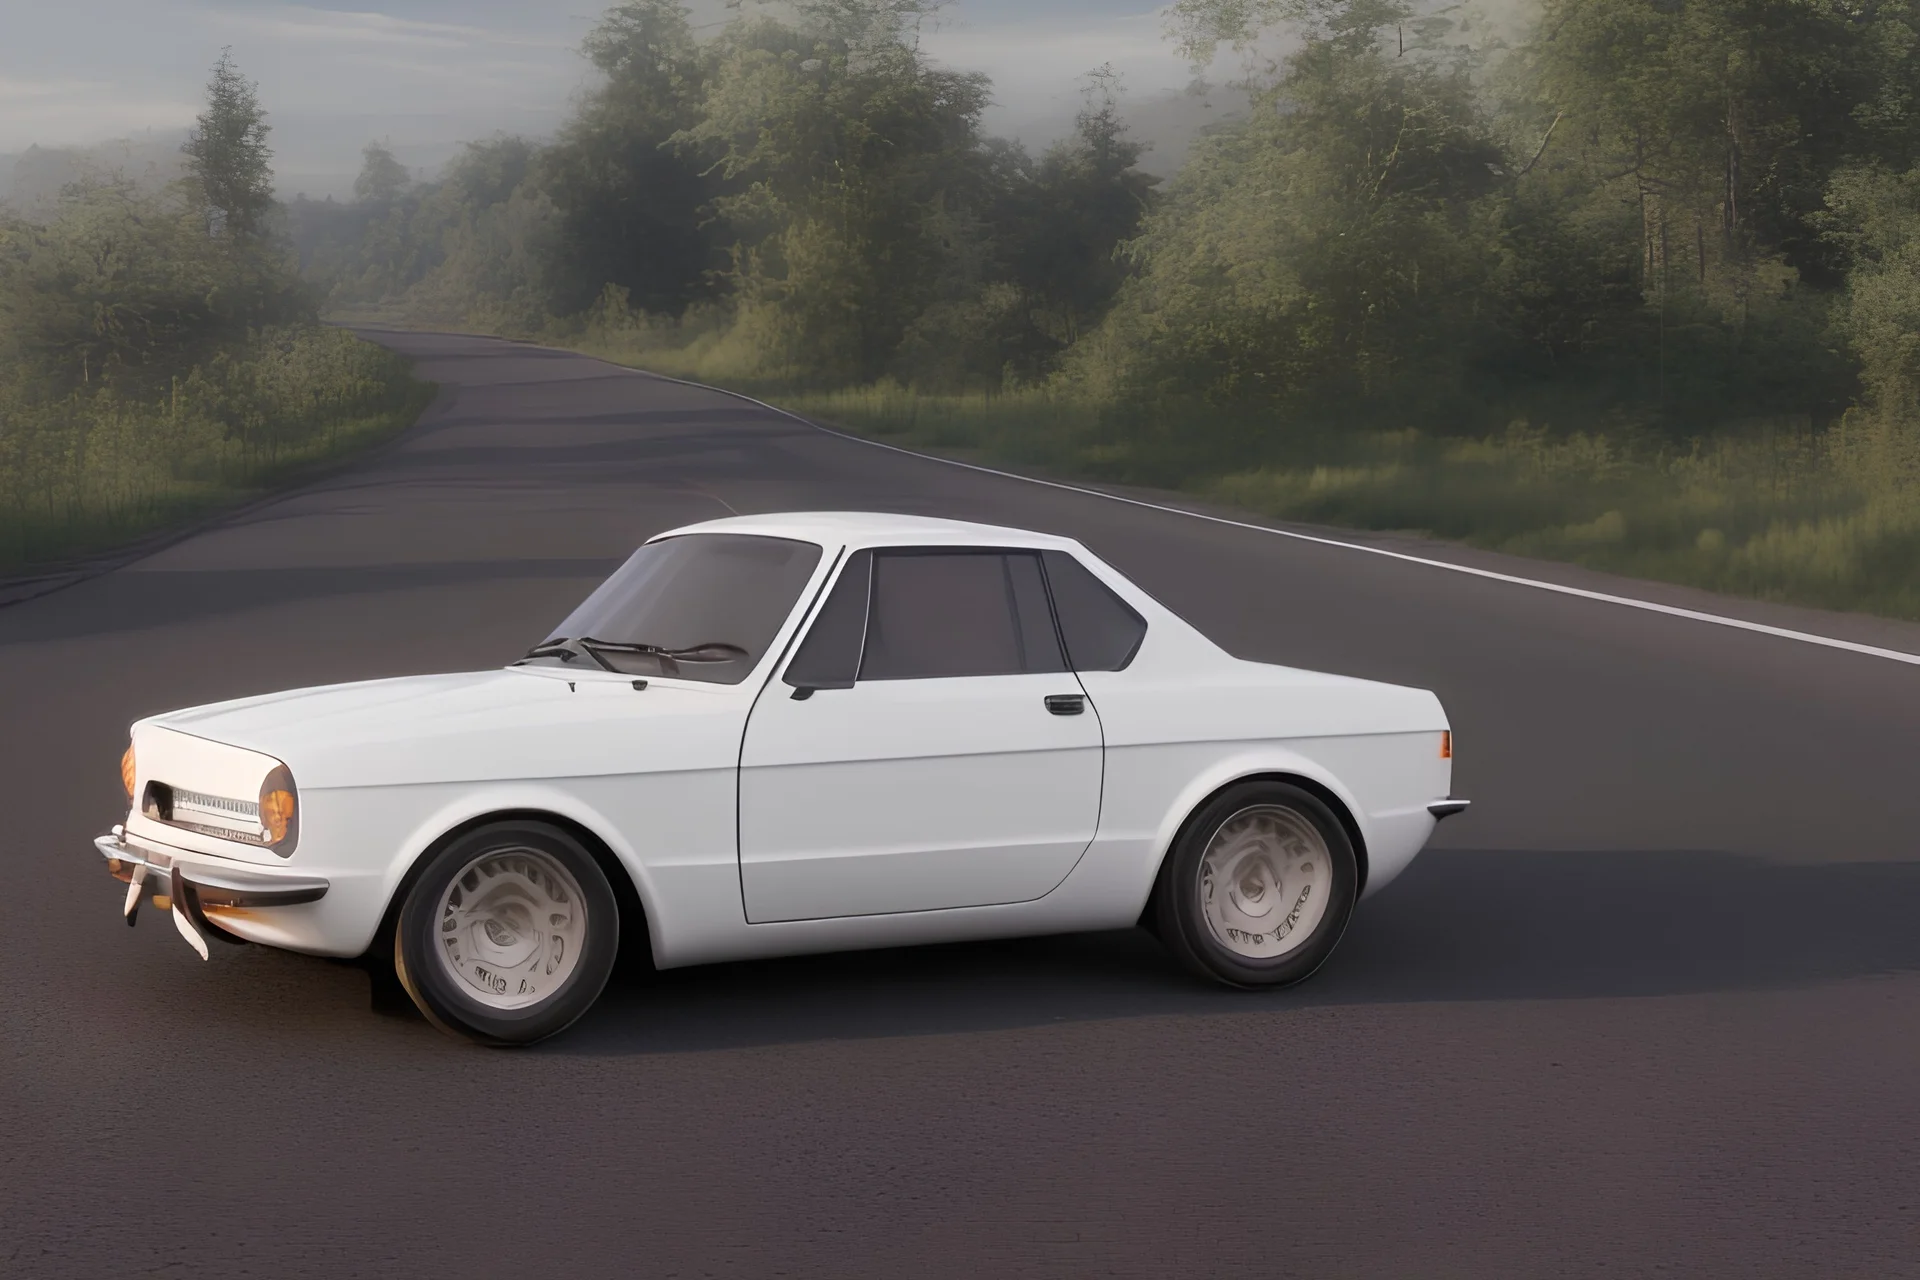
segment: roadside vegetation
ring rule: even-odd
[[[290,211],[304,270],[337,312],[535,337],[754,392],[860,432],[1099,480],[1171,486],[1277,516],[1439,536],[1762,597],[1920,617],[1920,8],[1900,0],[1539,0],[1520,9],[1383,0],[1176,0],[1168,33],[1207,72],[1240,82],[1253,109],[1201,139],[1166,183],[1142,173],[1110,71],[1091,71],[1076,133],[1038,155],[982,134],[986,80],[936,65],[920,52],[923,0],[802,0],[696,33],[675,0],[633,0],[610,10],[584,46],[597,79],[555,139],[478,141],[435,182],[417,182],[374,145],[353,202],[302,202]]]
[[[393,354],[318,323],[318,294],[298,274],[272,194],[265,116],[252,85],[223,56],[209,86],[209,102],[187,147],[185,178],[156,191],[108,174],[69,183],[56,203],[29,219],[0,212],[0,572],[87,554],[243,498],[311,464],[363,447],[413,421],[428,393]]]

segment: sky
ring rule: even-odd
[[[411,167],[431,173],[463,141],[505,131],[543,135],[559,124],[587,75],[577,45],[604,5],[596,0],[319,0],[0,0],[0,157],[40,147],[84,146],[127,136],[165,141],[192,123],[209,67],[226,45],[245,74],[258,82],[271,119],[280,194],[345,195],[366,140],[381,138]],[[990,73],[997,89],[987,129],[1039,143],[1058,132],[1077,106],[1076,77],[1105,61],[1120,69],[1130,97],[1139,100],[1179,90],[1192,71],[1161,37],[1162,15],[1151,0],[953,0],[924,42],[929,53],[946,64]],[[696,22],[725,20],[724,0],[690,0]]]

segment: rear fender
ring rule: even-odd
[[[1336,817],[1343,817],[1355,842],[1362,887],[1366,881],[1368,832],[1365,815],[1350,790],[1329,770],[1296,751],[1285,748],[1263,747],[1225,757],[1198,774],[1181,790],[1161,820],[1146,881],[1138,888],[1142,912],[1146,911],[1162,866],[1189,819],[1214,795],[1237,782],[1255,778],[1296,779],[1312,784],[1306,789],[1324,792],[1337,804]]]

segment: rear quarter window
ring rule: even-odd
[[[1118,671],[1131,662],[1146,634],[1147,622],[1070,553],[1049,549],[1041,554],[1069,663],[1076,671]]]

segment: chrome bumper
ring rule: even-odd
[[[204,960],[208,958],[207,937],[242,941],[207,919],[205,909],[282,907],[317,901],[327,893],[330,882],[320,877],[279,873],[262,873],[179,858],[175,853],[128,836],[123,827],[116,826],[93,841],[114,876],[130,884],[123,911],[129,925],[135,924],[142,892],[168,893],[168,907],[178,929]]]

